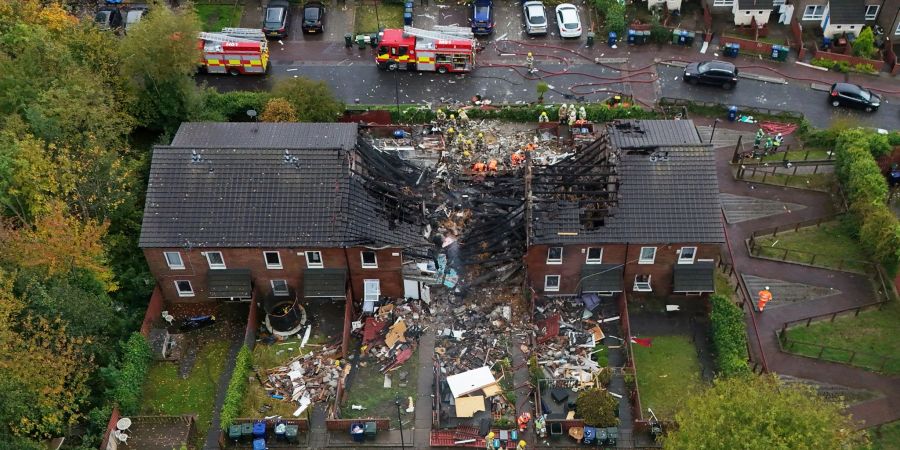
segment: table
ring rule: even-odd
[[[124,417],[119,419],[116,423],[116,429],[123,432],[128,430],[132,424],[132,420],[130,418]]]

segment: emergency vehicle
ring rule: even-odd
[[[406,26],[402,29],[386,29],[379,34],[379,40],[375,59],[380,69],[391,70],[403,69],[413,71],[436,71],[440,73],[455,72],[468,72],[474,69],[477,43],[470,29],[459,27],[438,27],[433,31]]]
[[[245,74],[263,74],[267,72],[269,56],[267,41],[262,31],[258,29],[242,28],[225,28],[220,32],[216,33],[204,32],[199,33],[199,43],[202,53],[200,64],[209,74],[221,74],[228,73],[232,75]]]

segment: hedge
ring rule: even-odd
[[[725,377],[748,374],[750,370],[747,361],[747,343],[743,310],[738,307],[727,297],[717,294],[710,297],[712,308],[710,316],[712,332],[712,341],[715,354],[715,360],[719,375]]]
[[[236,358],[235,367],[228,385],[220,416],[220,423],[223,430],[227,430],[230,425],[238,418],[247,388],[249,376],[252,369],[252,355],[248,346],[244,345],[240,350]]]
[[[121,367],[118,371],[118,380],[113,392],[113,397],[123,415],[130,415],[138,412],[142,387],[149,369],[152,356],[151,348],[144,336],[139,333],[132,333],[124,346],[123,357]]]

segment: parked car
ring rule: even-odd
[[[555,10],[560,34],[561,38],[576,38],[581,36],[582,32],[582,28],[577,9],[574,5],[567,3],[562,3],[557,6]]]
[[[882,102],[882,97],[858,85],[849,83],[836,83],[831,86],[830,93],[829,102],[833,107],[846,106],[862,109],[868,112],[877,111]]]
[[[543,4],[541,1],[531,0],[523,3],[523,14],[525,21],[526,34],[531,35],[546,34],[548,31],[548,22],[545,9]]]
[[[324,33],[324,20],[326,9],[324,5],[317,1],[310,1],[304,6],[303,13],[302,31],[306,33]]]
[[[270,0],[265,9],[262,30],[267,37],[278,38],[287,38],[290,24],[290,5],[288,0]]]
[[[738,70],[731,62],[717,61],[712,61],[696,62],[689,64],[685,67],[683,75],[684,81],[693,84],[703,84],[716,85],[727,90],[733,88],[738,81]]]
[[[147,13],[148,9],[146,6],[136,6],[127,10],[125,14],[124,21],[124,27],[126,33],[137,23],[141,20],[143,16]]]
[[[118,8],[106,6],[99,9],[94,18],[99,28],[104,30],[115,29],[121,27],[123,20],[122,15]]]
[[[472,32],[477,35],[483,35],[492,34],[494,27],[494,10],[492,0],[476,0],[472,3],[470,23],[471,23]]]

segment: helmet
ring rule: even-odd
[[[455,119],[455,115],[453,114],[451,114],[450,117],[451,119]]]
[[[531,57],[533,56],[532,52],[528,52],[528,56]]]
[[[449,132],[447,133],[454,133],[454,129],[453,127],[449,127],[447,131]]]
[[[483,138],[484,137],[483,133],[480,132],[478,135],[479,138]]]

